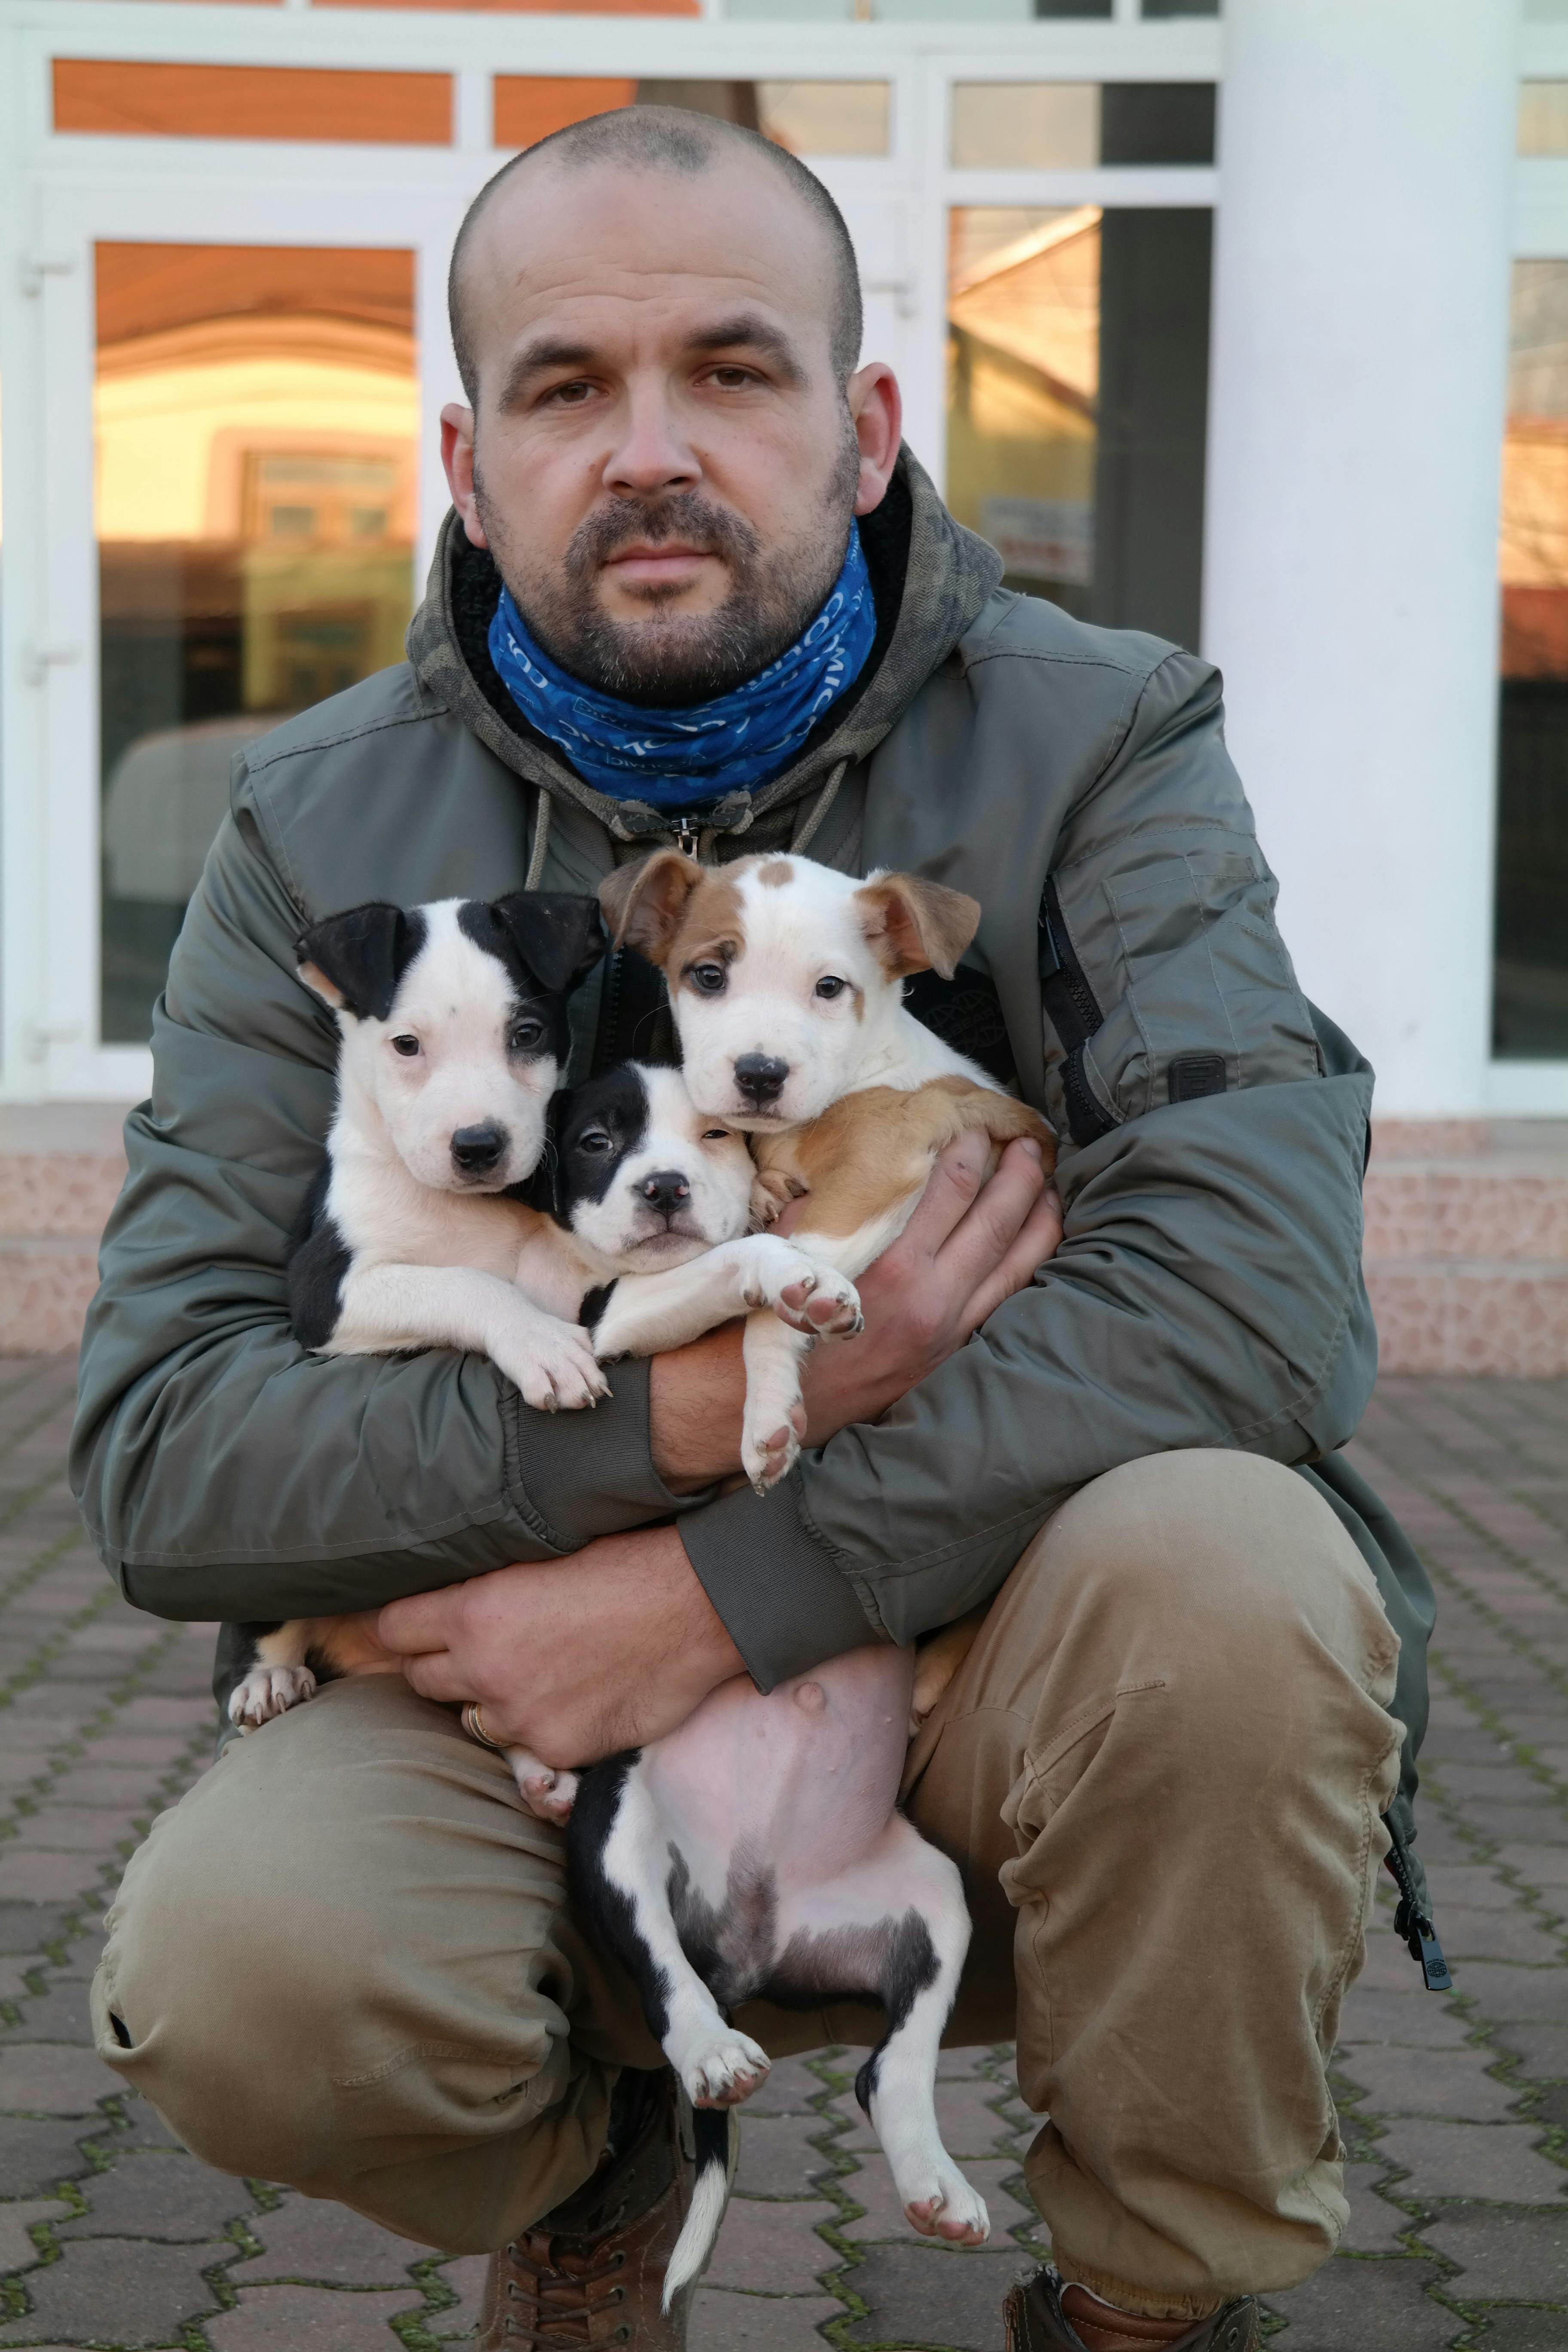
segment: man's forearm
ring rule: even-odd
[[[655,1468],[671,1491],[689,1495],[740,1471],[744,1374],[742,1349],[742,1326],[737,1322],[724,1327],[687,1346],[653,1358],[649,1376],[650,1444]]]

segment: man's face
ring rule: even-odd
[[[721,157],[695,176],[607,163],[525,170],[502,189],[478,225],[466,266],[467,303],[479,390],[471,443],[471,498],[464,499],[466,411],[446,412],[449,474],[471,540],[489,546],[531,629],[563,667],[593,686],[643,702],[684,703],[728,691],[785,649],[824,600],[843,562],[851,515],[879,503],[897,449],[897,394],[885,368],[863,369],[844,394],[829,350],[830,250],[825,232],[764,159]],[[873,411],[858,440],[858,411]]]

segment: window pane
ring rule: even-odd
[[[767,136],[801,156],[882,156],[890,151],[890,86],[885,81],[763,81],[756,85],[760,127]]]
[[[1200,599],[1211,215],[1205,209],[955,208],[949,216],[948,501],[958,519],[991,540],[1004,557],[1007,585],[1051,597],[1081,618],[1148,629],[1190,646],[1196,644]]]
[[[1568,261],[1520,261],[1514,265],[1508,427],[1505,446],[1500,562],[1502,606],[1493,1049],[1505,1059],[1568,1057]]]
[[[1141,14],[1145,20],[1184,17],[1216,17],[1221,14],[1220,0],[1142,0]]]
[[[952,163],[957,168],[1087,169],[1097,165],[1211,164],[1215,155],[1215,89],[1213,83],[956,83],[952,94]]]
[[[521,148],[593,114],[635,104],[680,107],[753,127],[798,155],[884,155],[889,152],[890,86],[885,81],[619,80],[604,78],[496,76],[493,86],[494,131],[497,145]]]
[[[1517,149],[1521,156],[1549,157],[1568,155],[1568,81],[1524,81],[1520,88]]]
[[[1100,160],[1100,87],[1091,83],[955,83],[952,95],[951,162],[955,168],[1092,169]]]
[[[227,803],[230,754],[282,718],[398,659],[411,604],[417,418],[412,254],[401,251],[101,244],[97,247],[96,509],[100,547],[102,822],[102,1038],[142,1043],[186,902]]]

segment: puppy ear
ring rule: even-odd
[[[971,897],[915,875],[887,874],[873,877],[855,896],[863,934],[890,978],[900,978],[928,968],[951,980],[960,957],[975,934],[983,909]]]
[[[546,991],[566,994],[575,988],[599,961],[606,944],[599,906],[595,898],[575,894],[513,892],[493,903],[494,912],[527,968]]]
[[[659,966],[680,926],[689,900],[704,877],[704,869],[679,849],[658,850],[640,864],[617,866],[600,885],[599,897],[614,947],[629,945]]]
[[[324,919],[310,927],[296,942],[299,978],[335,1011],[346,1012],[357,1019],[388,1017],[401,976],[424,942],[424,918],[385,902],[370,902]]]

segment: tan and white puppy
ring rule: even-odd
[[[1008,1139],[1033,1137],[1052,1164],[1055,1139],[1047,1122],[914,1018],[903,1006],[904,978],[928,967],[950,978],[980,919],[974,899],[916,876],[879,873],[861,883],[804,857],[765,855],[708,869],[674,850],[609,877],[599,894],[616,941],[631,944],[664,970],[679,1036],[687,1087],[699,1108],[750,1131],[762,1191],[775,1213],[790,1199],[808,1200],[791,1240],[851,1278],[867,1268],[904,1229],[940,1150],[967,1129],[990,1135],[994,1160]],[[797,1459],[803,1428],[798,1365],[811,1336],[753,1317],[747,1322],[743,1468],[760,1492],[777,1483]]]

